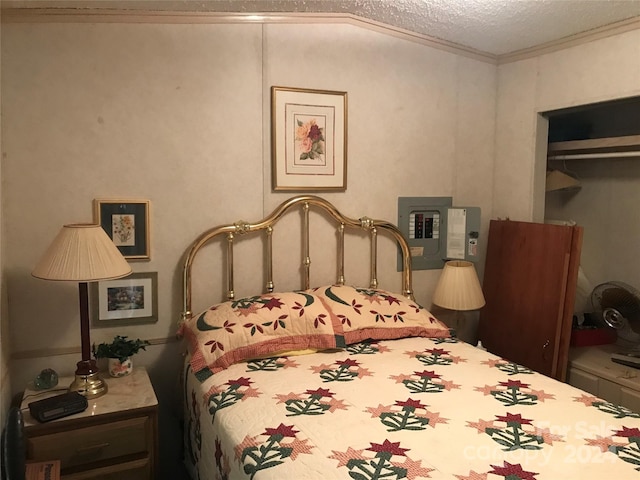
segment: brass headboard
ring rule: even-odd
[[[265,289],[269,293],[273,292],[274,286],[272,272],[272,239],[273,227],[286,212],[296,206],[301,206],[303,214],[302,236],[304,283],[303,288],[308,290],[310,279],[309,226],[309,210],[313,205],[329,213],[337,222],[339,240],[338,247],[337,284],[344,285],[344,227],[358,228],[369,231],[371,244],[370,277],[370,288],[377,288],[377,237],[378,229],[388,232],[395,239],[401,250],[403,267],[402,284],[402,293],[413,301],[411,261],[408,243],[398,228],[389,222],[363,217],[357,220],[344,216],[329,202],[321,197],[310,195],[303,195],[290,198],[282,203],[268,216],[256,223],[249,223],[242,221],[233,224],[214,227],[201,234],[189,248],[183,267],[183,309],[181,320],[189,319],[192,315],[192,266],[196,255],[206,244],[219,235],[227,234],[227,296],[230,300],[234,298],[233,255],[234,237],[261,230],[265,231],[267,244],[266,253],[267,258],[266,267],[267,281]]]

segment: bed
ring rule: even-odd
[[[183,314],[179,332],[189,346],[184,366],[184,442],[186,466],[194,480],[243,479],[465,479],[548,480],[571,479],[640,478],[640,415],[458,340],[451,331],[413,298],[409,247],[397,228],[388,222],[346,217],[324,198],[307,195],[286,200],[271,215],[256,223],[241,222],[212,228],[198,237],[185,254]],[[192,266],[202,246],[221,236],[227,240],[227,300],[192,314]],[[282,292],[274,286],[271,241],[274,226],[289,210],[302,211],[301,288]],[[310,285],[309,209],[317,208],[337,223],[336,279],[329,284]],[[236,299],[233,281],[233,249],[238,236],[265,233],[265,291]],[[345,278],[344,234],[351,230],[368,232],[370,247],[370,284],[352,287]],[[399,287],[379,287],[377,276],[377,241],[379,233],[395,239],[403,268]]]

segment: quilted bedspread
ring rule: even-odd
[[[232,365],[201,383],[191,374],[185,383],[186,417],[186,460],[195,480],[234,479],[346,479],[367,480],[424,479],[489,480],[640,479],[640,415],[454,339],[409,338],[354,344],[341,351],[258,360]]]

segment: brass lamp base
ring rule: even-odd
[[[105,381],[100,376],[94,360],[78,362],[75,374],[75,379],[69,387],[69,391],[75,391],[83,395],[88,399],[92,399],[97,398],[107,393],[108,387]]]

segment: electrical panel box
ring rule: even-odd
[[[454,259],[476,261],[479,253],[480,207],[452,207],[452,197],[398,197],[398,226],[408,241],[410,247],[413,269],[438,269],[443,268],[445,261]],[[399,253],[398,262],[398,270],[402,265],[402,260]]]

